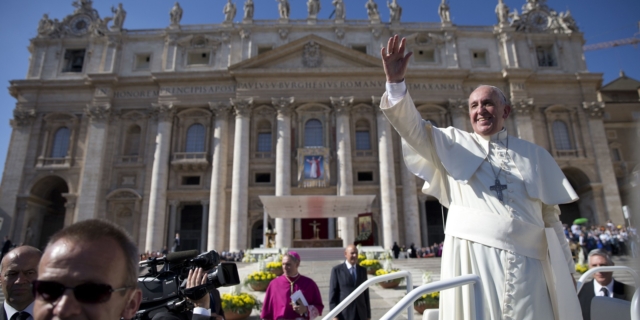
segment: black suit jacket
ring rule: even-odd
[[[0,311],[1,309],[0,316],[0,320],[8,320],[4,306],[4,302],[1,302],[0,305]]]
[[[587,282],[585,282],[578,296],[582,311],[583,320],[590,320],[591,300],[595,297],[594,286],[594,280]],[[615,280],[614,279],[613,292],[613,297],[619,299],[631,301],[635,290],[632,286],[624,284]]]
[[[208,316],[196,315],[189,311],[189,312],[180,313],[164,312],[156,314],[152,319],[155,320],[208,320],[212,318]],[[216,290],[212,290],[209,294],[210,298],[210,309],[212,313],[216,313],[224,318],[224,312],[221,307],[221,297],[219,292],[216,288]],[[8,320],[6,319],[0,319],[1,320]]]
[[[355,284],[351,275],[345,263],[344,262],[332,268],[330,279],[330,287],[329,295],[330,309],[333,309],[359,286],[367,280],[367,274],[366,269],[356,264],[356,270],[357,280]],[[365,320],[371,318],[371,310],[370,305],[369,290],[367,289],[339,314],[337,318],[341,320]]]

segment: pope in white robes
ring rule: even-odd
[[[571,273],[575,272],[574,263],[559,220],[559,204],[575,201],[577,196],[555,161],[546,150],[534,144],[508,135],[503,124],[511,110],[504,95],[497,87],[481,86],[469,96],[469,113],[474,132],[470,133],[451,127],[444,129],[438,128],[423,120],[414,105],[404,83],[404,76],[411,53],[404,55],[404,41],[395,36],[381,52],[387,78],[387,91],[382,97],[380,107],[402,138],[405,163],[412,172],[425,180],[423,192],[434,196],[449,209],[441,270],[441,280],[467,274],[480,275],[484,293],[484,319],[581,319],[581,313]],[[442,291],[440,298],[440,319],[474,319],[472,293],[470,286]]]

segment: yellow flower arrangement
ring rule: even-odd
[[[358,263],[360,263],[365,260],[366,260],[366,256],[365,255],[360,253],[359,255],[358,253]]]
[[[414,302],[414,306],[431,305],[437,305],[439,302],[439,298],[440,294],[439,291],[435,291],[437,292],[433,292],[425,294],[424,294]]]
[[[267,263],[266,268],[269,269],[281,269],[282,267],[282,262],[277,261],[275,262],[271,262]]]
[[[225,311],[229,310],[239,314],[243,314],[249,312],[253,309],[260,311],[261,305],[263,304],[252,295],[243,292],[237,295],[233,294],[225,293],[221,295],[221,303],[222,307]]]
[[[576,272],[580,273],[581,274],[585,273],[588,269],[587,265],[581,264],[576,264],[575,267]]]
[[[378,260],[372,259],[366,259],[361,262],[360,263],[359,265],[365,268],[370,269],[377,270],[381,268],[380,263],[379,264]]]
[[[246,286],[247,285],[253,283],[268,283],[276,277],[276,275],[268,271],[257,271],[248,275],[244,282]]]
[[[400,269],[392,269],[389,271],[387,271],[383,269],[377,269],[375,273],[376,276],[380,276],[389,274],[394,273],[400,271]],[[397,279],[388,280],[380,283],[388,283],[386,284],[392,283],[396,283],[400,284],[405,279],[403,278],[395,278]]]

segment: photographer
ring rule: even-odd
[[[224,313],[221,307],[221,300],[219,291],[217,289],[213,289],[198,300],[193,300],[189,299],[194,305],[193,311],[175,312],[165,312],[154,315],[153,320],[190,320],[203,320],[207,319],[224,320]],[[186,287],[187,289],[203,285],[207,283],[207,272],[201,268],[197,268],[189,271],[189,274],[186,280]]]

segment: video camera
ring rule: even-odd
[[[236,285],[240,283],[237,267],[235,263],[221,262],[217,252],[212,250],[198,255],[198,249],[167,254],[165,257],[148,259],[140,262],[138,266],[148,268],[148,272],[138,278],[138,286],[142,291],[143,297],[139,310],[134,319],[145,320],[151,319],[156,314],[162,312],[185,312],[191,307],[186,298],[194,300],[200,299],[211,290],[221,287]],[[208,271],[206,284],[192,288],[186,289],[183,283],[187,278],[190,269],[201,268]]]

